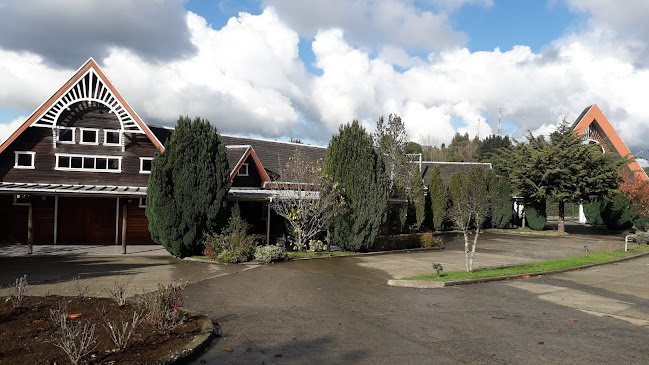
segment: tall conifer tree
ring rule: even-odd
[[[227,197],[230,186],[229,169],[225,148],[215,128],[206,120],[197,117],[193,121],[188,117],[180,117],[172,137],[166,144],[165,153],[157,153],[152,163],[152,168],[148,188],[146,215],[149,221],[149,228],[153,240],[162,245],[176,257],[183,257],[202,252],[202,240],[205,233],[220,231],[227,221],[229,211]]]
[[[447,212],[448,198],[448,190],[442,178],[439,166],[434,166],[429,179],[428,188],[428,195],[431,201],[431,205],[433,228],[436,230],[441,230]]]
[[[334,135],[331,139],[324,164],[324,174],[335,183],[340,184],[343,194],[345,205],[344,209],[330,220],[330,229],[334,243],[344,249],[355,251],[367,250],[373,243],[379,233],[379,228],[386,218],[387,212],[388,186],[388,180],[384,170],[384,164],[381,158],[374,149],[371,135],[355,120],[350,124],[341,126],[338,134]],[[324,189],[323,194],[328,193]]]

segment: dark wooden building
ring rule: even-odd
[[[163,151],[164,147],[112,84],[94,61],[90,59],[53,95],[38,108],[0,147],[0,242],[24,243],[30,240],[37,244],[72,244],[77,243],[118,244],[125,240],[133,244],[152,243],[145,214],[146,192],[152,159],[156,150]]]

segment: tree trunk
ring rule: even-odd
[[[565,233],[565,222],[564,218],[565,212],[565,206],[564,201],[560,200],[558,204],[559,204],[558,210],[559,212],[558,233]]]
[[[473,244],[469,261],[468,272],[472,272],[472,268],[474,260],[475,253],[476,247],[477,242],[479,234],[479,229],[476,229],[475,235],[474,237]]]
[[[465,258],[466,272],[470,274],[471,270],[469,263],[469,249],[468,230],[466,229],[464,230],[463,230],[465,245]]]

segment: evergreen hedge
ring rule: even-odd
[[[492,228],[504,229],[511,220],[513,207],[512,206],[512,190],[511,185],[506,177],[496,174],[492,169],[487,176],[487,181],[491,207],[491,215],[490,224]]]
[[[530,201],[526,201],[524,207],[526,222],[529,227],[534,230],[543,230],[546,224],[547,219],[546,212],[546,204],[545,200],[540,202]]]
[[[430,198],[431,204],[432,222],[433,226],[431,228],[435,230],[442,230],[442,224],[447,215],[447,209],[449,200],[448,197],[448,190],[442,178],[440,170],[438,166],[434,166],[431,173],[428,184],[428,195]]]
[[[329,224],[333,242],[344,250],[355,251],[366,251],[374,242],[378,235],[381,224],[386,220],[388,204],[388,180],[384,171],[384,164],[380,156],[375,152],[371,135],[355,120],[351,123],[341,126],[338,134],[334,135],[330,141],[323,169],[324,173],[334,184],[339,183],[343,191],[344,208],[330,219]],[[328,194],[330,190],[322,190],[321,194]]]
[[[203,249],[203,238],[206,233],[220,232],[227,220],[229,212],[227,196],[230,185],[229,169],[225,148],[215,128],[208,121],[197,117],[193,121],[188,117],[180,117],[172,137],[167,141],[164,153],[156,153],[152,165],[148,188],[146,213],[149,223],[149,229],[153,241],[164,246],[175,257],[184,257],[201,253]]]

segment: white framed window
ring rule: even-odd
[[[30,195],[28,194],[17,194],[13,196],[13,205],[18,206],[29,206],[30,202]]]
[[[35,152],[27,151],[15,151],[15,163],[14,168],[23,169],[34,169]]]
[[[151,173],[151,169],[152,163],[153,158],[149,157],[140,157],[140,173],[149,174]]]
[[[122,140],[122,134],[120,130],[104,130],[104,140],[103,144],[105,145],[114,146],[121,146]]]
[[[56,153],[56,170],[65,171],[77,171],[102,172],[121,173],[121,167],[122,157],[118,156],[99,156],[83,155]]]
[[[72,127],[58,127],[57,141],[58,143],[67,144],[72,144],[76,143],[76,138],[75,140],[76,132],[76,128]]]
[[[86,144],[97,145],[99,144],[98,135],[99,130],[97,129],[85,128],[80,128],[80,144]]]
[[[146,208],[146,198],[139,198],[138,205],[139,208]]]
[[[237,176],[249,176],[249,164],[247,163],[243,163],[237,174]]]

